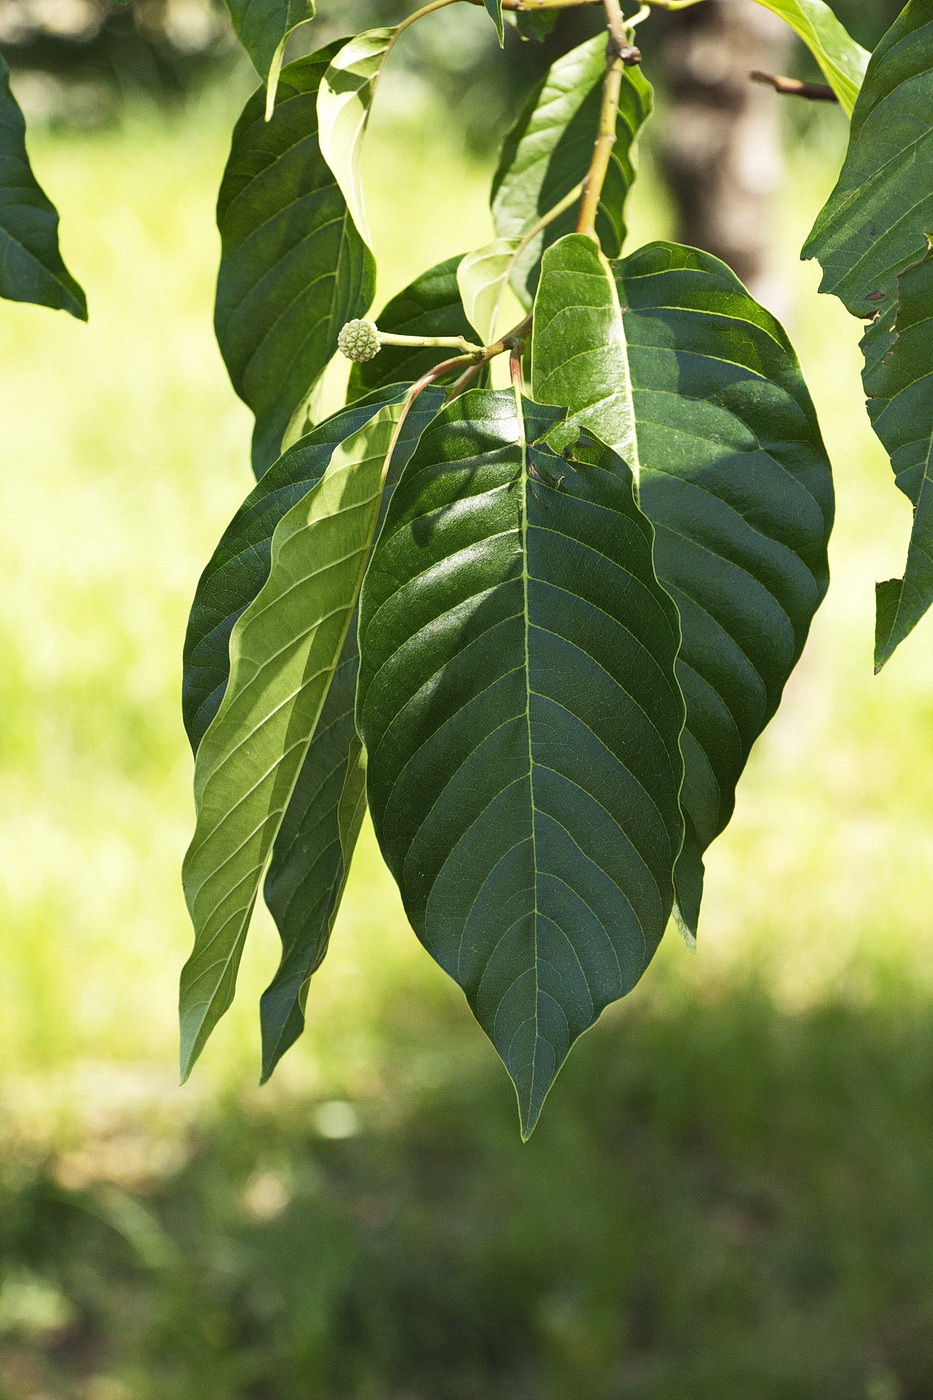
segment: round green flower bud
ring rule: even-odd
[[[338,348],[343,355],[355,362],[364,362],[372,359],[379,351],[381,347],[377,326],[372,321],[365,319],[354,319],[344,325],[338,335]]]

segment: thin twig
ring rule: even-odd
[[[607,70],[605,75],[598,131],[592,160],[586,177],[577,227],[577,231],[596,239],[595,224],[600,199],[616,137],[616,130],[623,72],[624,68],[639,63],[641,59],[640,51],[629,43],[629,37],[619,0],[603,0],[609,36],[607,46]]]
[[[797,96],[812,100],[838,102],[837,94],[827,85],[811,83],[784,76],[771,74],[756,70],[751,72],[750,76],[753,81],[770,86],[780,94]]]
[[[386,50],[386,55],[404,31],[426,15],[456,2],[456,0],[431,0],[429,3],[416,10],[403,19],[396,28],[390,40]]]
[[[544,10],[568,8],[581,5],[602,3],[602,0],[503,0],[503,9],[515,12],[532,12]],[[483,4],[485,0],[469,0],[475,4]]]
[[[411,387],[404,402],[402,412],[393,432],[383,465],[381,484],[383,488],[387,479],[392,457],[402,432],[403,426],[415,402],[424,389],[447,373],[469,363],[469,357],[462,356],[452,358],[435,366],[419,378]]]

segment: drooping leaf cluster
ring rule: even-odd
[[[254,487],[222,537],[198,585],[185,645],[184,722],[195,753],[196,829],[183,874],[196,940],[181,980],[182,1062],[186,1074],[232,998],[252,912],[261,891],[282,936],[281,964],[261,1003],[264,1078],[302,1030],[311,976],[325,956],[366,807],[417,936],[460,987],[514,1080],[526,1136],[573,1041],[641,977],[673,915],[689,943],[698,936],[706,849],[728,823],[749,751],[775,712],[827,586],[833,481],[813,406],[785,331],[717,258],[669,241],[628,248],[625,201],[637,173],[636,143],[654,102],[615,0],[604,0],[609,31],[557,58],[505,134],[489,200],[495,238],[421,273],[347,344],[356,348],[344,408],[315,423],[316,391],[346,323],[369,317],[377,272],[361,172],[367,126],[387,60],[410,22],[354,35],[280,68],[287,35],[315,11],[309,0],[228,1],[235,27],[264,82],[238,120],[216,210],[222,243],[215,316],[217,338],[235,390],[254,412]],[[852,128],[843,171],[803,250],[823,263],[823,285],[867,324],[864,381],[870,418],[916,515],[904,577],[879,585],[876,662],[882,665],[933,599],[933,0],[910,0],[869,59],[822,0],[761,0],[810,47]],[[83,295],[60,259],[56,214],[30,172],[21,117],[2,69],[0,88],[0,294],[86,314]],[[482,0],[501,38],[506,20],[540,36],[552,15]]]

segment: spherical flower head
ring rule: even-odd
[[[377,326],[372,321],[365,319],[354,319],[344,325],[338,335],[338,348],[343,355],[355,362],[363,362],[371,360],[379,351],[381,347]]]

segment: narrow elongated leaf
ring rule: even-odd
[[[296,27],[314,17],[315,7],[313,0],[226,0],[235,32],[254,65],[264,84],[268,84],[266,115],[270,115],[274,105],[277,82],[286,40]]]
[[[366,807],[365,760],[353,721],[358,661],[355,616],[310,748],[279,830],[264,887],[264,898],[274,918],[282,940],[281,962],[260,1003],[263,1082],[269,1078],[278,1062],[303,1031],[309,982],[324,958],[339,908]]]
[[[814,613],[828,586],[827,545],[834,510],[831,474],[815,415],[792,348],[777,321],[751,298],[731,271],[708,253],[659,242],[643,248],[615,267],[620,295],[607,282],[605,266],[591,240],[573,235],[546,253],[536,308],[533,363],[535,394],[566,405],[584,424],[592,421],[638,470],[640,506],[656,527],[654,557],[659,579],[679,607],[682,637],[676,672],[688,707],[683,741],[685,841],[675,874],[678,918],[687,937],[695,936],[702,892],[703,852],[732,816],[735,787],[754,741],[777,709],[784,685],[801,652]]]
[[[497,240],[465,256],[459,264],[457,278],[462,300],[468,319],[484,345],[491,344],[498,321],[509,276],[522,241],[514,238]]]
[[[355,620],[348,634],[310,746],[276,838],[264,892],[283,942],[282,963],[261,1004],[264,1078],[301,1031],[308,979],[323,958],[338,908],[365,805],[361,749],[353,718],[358,657]],[[269,575],[273,533],[281,518],[319,482],[338,444],[366,425],[384,404],[402,402],[408,386],[399,385],[379,392],[321,424],[288,451],[262,478],[232,521],[200,580],[191,614],[185,648],[183,707],[186,726],[195,751],[221,703],[229,675],[232,627],[263,587]],[[389,487],[444,398],[439,388],[423,391],[406,418],[392,458]]]
[[[368,791],[376,830],[416,933],[462,989],[516,1083],[524,1136],[533,1128],[548,1088],[575,1038],[639,979],[663,932],[672,904],[672,868],[683,834],[677,799],[682,770],[678,741],[684,710],[673,670],[678,640],[677,615],[651,568],[651,527],[634,503],[630,475],[615,455],[586,438],[596,462],[567,461],[537,441],[560,416],[505,392],[472,391],[449,405],[428,429],[396,489],[368,572],[361,604],[358,722],[368,755]]]
[[[928,253],[923,261],[900,275],[898,308],[891,348],[865,375],[869,411],[874,428],[890,456],[898,485],[914,506],[914,520],[904,575],[901,579],[888,580],[878,585],[874,668],[879,671],[902,639],[907,636],[933,602],[933,254]]]
[[[67,269],[61,257],[58,241],[59,216],[34,177],[26,150],[24,117],[11,91],[7,66],[0,57],[0,296],[15,301],[29,302],[69,312],[78,319],[87,320],[87,307],[84,293]]]
[[[264,1080],[303,1029],[309,979],[323,960],[340,904],[365,809],[365,762],[354,719],[358,666],[357,621],[354,615],[320,718],[275,843],[263,892],[282,939],[281,963],[260,1004]],[[443,391],[431,387],[421,393],[405,420],[393,453],[381,510],[384,510],[398,476],[424,429],[443,403]]]
[[[384,468],[403,412],[402,404],[389,404],[335,450],[319,483],[284,515],[274,531],[269,578],[234,626],[230,638],[230,677],[222,703],[198,747],[195,775],[197,827],[184,864],[183,881],[195,932],[195,947],[181,977],[182,1072],[188,1073],[212,1028],[232,1000],[239,960],[258,887],[308,752],[351,626],[363,573],[377,524]]]
[[[281,75],[272,121],[264,123],[262,93],[253,94],[236,126],[218,201],[218,222],[223,246],[215,311],[215,332],[235,390],[254,412],[253,465],[258,477],[278,456],[283,436],[292,416],[335,353],[338,331],[347,320],[364,315],[371,302],[376,278],[373,257],[357,230],[317,140],[316,93],[338,44],[286,66]]]
[[[757,0],[761,4],[784,20],[804,42],[816,60],[847,114],[851,115],[867,66],[869,55],[851,36],[824,0]]]
[[[457,271],[461,258],[456,256],[432,267],[386,304],[376,320],[380,329],[389,333],[422,337],[449,335],[473,339],[473,329],[465,313],[458,288]],[[416,381],[450,353],[433,348],[385,346],[373,360],[353,365],[350,376],[348,400],[390,384]]]
[[[500,47],[504,46],[504,30],[502,0],[484,0],[485,7],[487,12],[490,16],[496,28]]]
[[[598,129],[603,80],[606,67],[605,35],[598,35],[555,62],[543,81],[534,89],[506,139],[492,189],[492,206],[497,233],[504,238],[519,238],[527,234],[543,216],[565,198],[584,177],[589,166]],[[604,250],[610,258],[619,255],[625,236],[625,200],[635,177],[634,148],[637,136],[652,107],[652,88],[638,68],[626,68],[623,78],[616,141],[603,190],[596,230]],[[537,263],[544,249],[574,228],[577,214],[570,208],[531,240],[512,274],[512,285],[524,304],[529,305],[537,280]]]
[[[933,0],[912,0],[874,50],[853,114],[849,145],[838,183],[819,215],[803,249],[803,258],[817,257],[823,266],[822,291],[835,293],[854,316],[870,317],[895,300],[897,273],[926,255],[926,233],[933,225]]]
[[[318,96],[318,115],[321,147],[326,161],[337,180],[357,227],[367,243],[371,242],[368,226],[360,168],[360,155],[376,83],[395,30],[390,28],[379,28],[357,35],[344,44],[334,56],[321,84]]]
[[[182,703],[185,728],[195,754],[224,697],[230,670],[230,635],[238,619],[255,598],[269,577],[273,533],[284,515],[319,483],[338,445],[367,425],[382,406],[403,402],[408,386],[397,384],[373,394],[324,421],[295,443],[261,478],[232,519],[199,580],[189,619],[184,651]],[[397,464],[410,454],[418,435],[443,396],[429,390],[414,405],[393,460]]]

